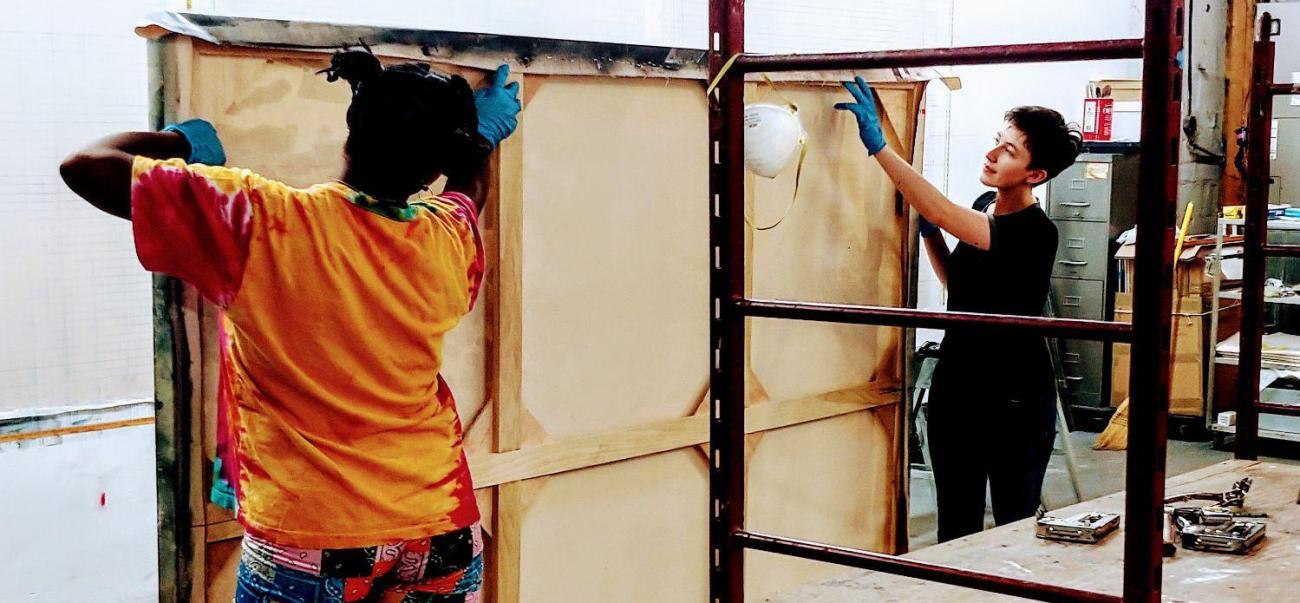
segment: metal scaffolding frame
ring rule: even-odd
[[[752,549],[902,575],[1015,596],[1054,601],[1156,601],[1160,600],[1167,413],[1169,398],[1172,259],[1180,144],[1182,70],[1178,54],[1183,44],[1183,0],[1147,0],[1143,39],[803,55],[752,55],[744,53],[744,0],[710,0],[709,68],[719,95],[710,99],[710,246],[711,266],[710,533],[710,600],[715,603],[744,601],[744,550]],[[1100,60],[1104,59],[1143,59],[1143,85],[1136,266],[1133,323],[938,312],[911,309],[747,299],[744,291],[745,255],[743,138],[744,74],[756,72]],[[977,325],[1072,338],[1131,342],[1132,348],[1130,416],[1127,459],[1123,598],[877,553],[756,533],[745,527],[744,432],[745,373],[744,337],[749,316],[884,326],[940,328]]]
[[[1259,36],[1253,47],[1253,60],[1249,112],[1246,124],[1245,176],[1247,183],[1245,204],[1243,285],[1238,373],[1237,420],[1235,457],[1239,459],[1257,460],[1259,443],[1259,412],[1300,416],[1300,408],[1261,402],[1259,385],[1262,360],[1262,346],[1264,303],[1265,260],[1269,257],[1300,257],[1300,246],[1272,245],[1267,244],[1267,211],[1270,176],[1270,136],[1274,98],[1278,96],[1300,95],[1300,85],[1273,83],[1276,45],[1272,38],[1280,33],[1280,22],[1265,11],[1261,17]]]

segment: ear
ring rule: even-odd
[[[1048,179],[1048,173],[1042,169],[1035,169],[1029,171],[1027,182],[1032,185],[1035,186],[1044,182]]]

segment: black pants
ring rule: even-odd
[[[928,408],[928,440],[938,503],[938,541],[943,542],[981,531],[984,523],[986,482],[989,488],[995,522],[1000,525],[1033,516],[1040,502],[1042,484],[1054,445],[1056,413],[1054,392],[1049,391],[1030,396],[995,393],[1000,388],[985,376],[964,380],[950,375],[936,377]]]

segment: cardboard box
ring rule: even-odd
[[[1175,273],[1174,296],[1175,302],[1181,297],[1190,295],[1208,298],[1212,288],[1212,273],[1207,273],[1207,264],[1215,249],[1215,241],[1213,235],[1195,235],[1186,239],[1178,260]],[[1136,248],[1135,244],[1127,244],[1120,247],[1114,255],[1117,267],[1120,291],[1132,291]],[[1244,253],[1238,237],[1233,239],[1226,239],[1222,251],[1223,258],[1242,258]],[[1221,284],[1221,288],[1228,288],[1235,285],[1235,281],[1225,279]]]
[[[1086,96],[1092,98],[1110,98],[1120,102],[1136,102],[1140,103],[1142,94],[1142,79],[1103,79],[1089,82]]]
[[[1181,416],[1203,416],[1207,367],[1212,366],[1213,348],[1209,341],[1211,322],[1213,274],[1206,269],[1215,248],[1213,236],[1195,236],[1186,240],[1177,262],[1174,279],[1170,349],[1171,353],[1170,414]],[[1121,291],[1115,295],[1115,321],[1131,322],[1135,245],[1121,246],[1115,255]],[[1111,404],[1116,407],[1127,397],[1129,385],[1130,345],[1114,344],[1112,354],[1112,379]],[[1238,331],[1240,308],[1234,301],[1220,306],[1219,342]],[[1225,241],[1222,251],[1223,258],[1241,257],[1242,249],[1238,240]],[[1221,289],[1230,288],[1234,281],[1221,281]]]
[[[1208,324],[1209,308],[1202,312],[1203,300],[1199,295],[1189,295],[1176,300],[1174,305],[1170,347],[1172,363],[1170,385],[1170,414],[1181,416],[1202,416],[1204,411],[1204,386],[1205,372],[1204,335]],[[1128,395],[1130,376],[1130,344],[1118,344],[1113,345],[1111,406],[1118,406]],[[1132,322],[1132,293],[1116,293],[1115,320],[1121,322]]]
[[[1141,80],[1110,79],[1090,81],[1085,92],[1085,105],[1082,126],[1085,140],[1140,141],[1141,89]],[[1103,101],[1095,103],[1096,110],[1095,114],[1101,121],[1096,122],[1097,132],[1089,133],[1090,124],[1093,120],[1089,105],[1092,101]]]
[[[1083,141],[1110,141],[1112,137],[1113,119],[1113,99],[1105,98],[1089,98],[1084,100],[1084,115],[1082,125]]]

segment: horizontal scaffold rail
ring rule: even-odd
[[[736,58],[735,71],[739,73],[756,72],[836,70],[996,64],[1009,63],[1033,63],[1124,59],[1141,59],[1143,54],[1143,42],[1140,38],[1107,40],[938,48],[819,54],[742,54]]]
[[[883,326],[942,329],[955,327],[1014,328],[1019,333],[1077,339],[1126,342],[1131,340],[1132,324],[1119,322],[963,312],[936,311],[882,306],[863,306],[804,302],[742,299],[734,302],[735,309],[743,316]]]
[[[997,593],[1046,601],[1074,601],[1108,603],[1119,603],[1123,600],[1117,596],[1036,582],[931,563],[880,553],[743,531],[732,534],[740,545],[750,549],[899,575]]]

